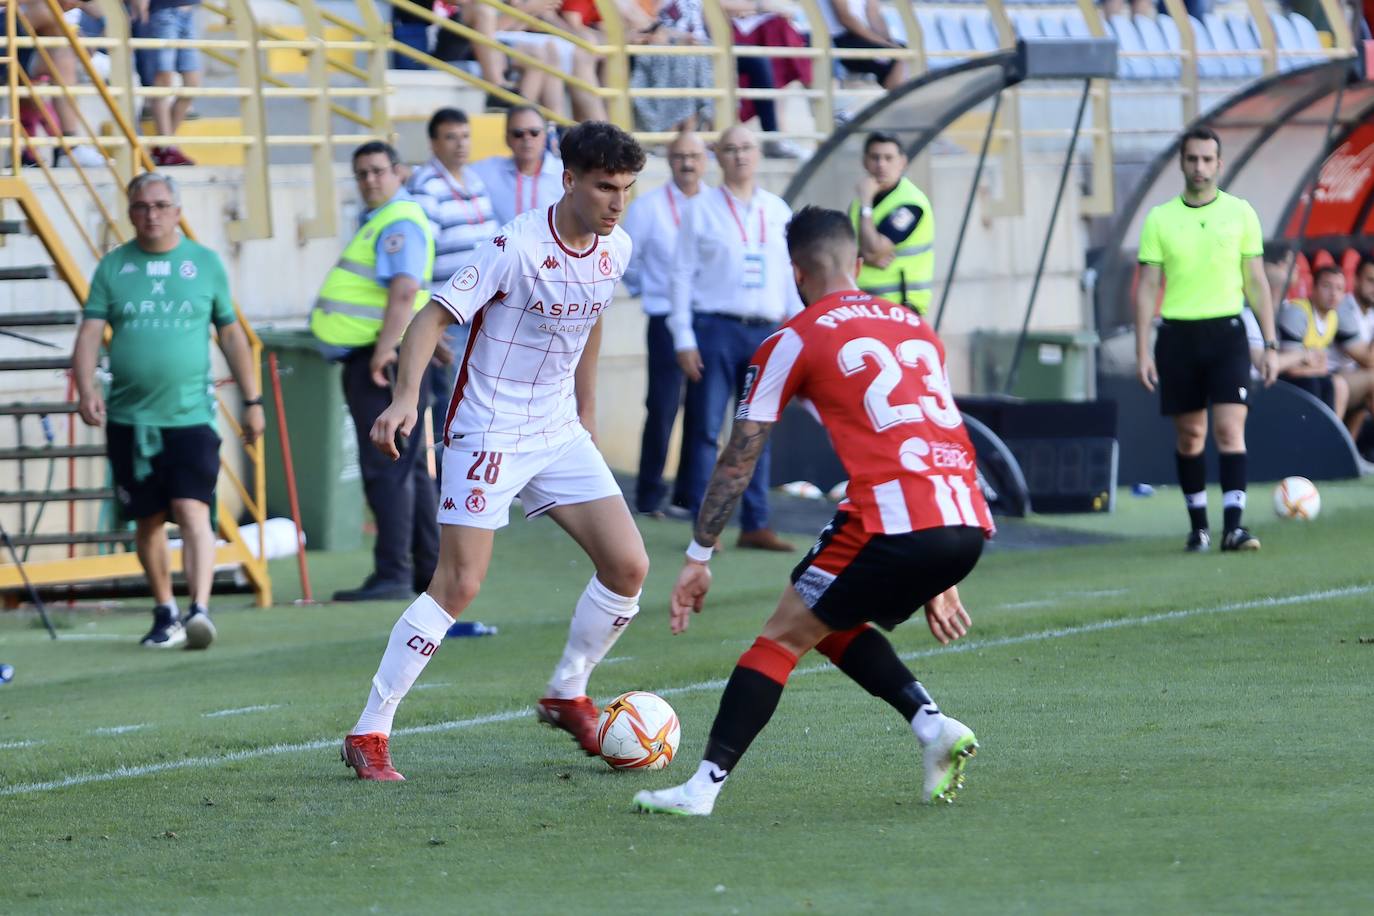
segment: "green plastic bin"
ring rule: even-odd
[[[307,331],[259,331],[264,350],[263,374],[266,421],[267,501],[268,517],[291,517],[267,353],[276,353],[303,527],[309,549],[346,550],[361,548],[364,500],[355,429],[342,393],[341,366],[321,357],[316,339]]]
[[[1017,374],[1017,380],[1009,394],[1032,400],[1091,400],[1095,395],[1095,353],[1100,337],[1092,330],[1067,331],[1028,331]],[[974,333],[971,354],[974,383],[979,393],[1001,393],[1012,364],[1018,337],[1016,332],[981,332]]]

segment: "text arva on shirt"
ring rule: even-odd
[[[841,305],[831,309],[816,319],[816,324],[828,328],[838,327],[842,322],[858,318],[870,318],[890,320],[916,327],[922,324],[921,316],[912,309],[897,305],[884,309],[865,303],[853,305]]]

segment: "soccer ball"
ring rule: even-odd
[[[1281,518],[1309,521],[1316,519],[1320,511],[1321,503],[1319,492],[1312,482],[1304,477],[1292,476],[1286,478],[1277,485],[1274,492],[1274,506],[1276,514]]]
[[[679,744],[681,735],[680,723],[675,712],[667,702],[655,694],[641,691],[633,691],[621,695],[605,706],[600,715],[597,726],[597,737],[602,756],[611,767],[617,769],[662,769],[670,763]]]

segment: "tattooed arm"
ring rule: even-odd
[[[729,441],[717,462],[702,503],[694,528],[694,538],[701,546],[713,546],[733,513],[738,502],[752,477],[757,462],[771,431],[772,423],[749,420],[735,420]]]
[[[750,480],[772,427],[773,423],[750,420],[736,420],[732,429],[730,440],[717,462],[694,527],[694,540],[672,593],[670,627],[675,635],[687,629],[691,613],[701,612],[711,581],[708,560],[719,536]]]

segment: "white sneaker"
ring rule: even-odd
[[[762,146],[764,157],[774,159],[808,159],[810,154],[794,142],[784,139],[766,140]]]
[[[187,648],[195,650],[207,648],[214,640],[217,634],[216,629],[207,612],[198,608],[193,608],[190,614],[182,622]]]
[[[75,145],[71,150],[70,159],[76,164],[84,168],[97,168],[103,166],[106,161],[103,155],[94,146],[87,144]]]
[[[943,802],[952,803],[964,783],[964,768],[967,760],[976,754],[978,745],[975,735],[966,725],[946,715],[938,738],[923,748],[924,786],[923,799],[930,803]]]
[[[634,795],[634,804],[641,812],[672,814],[690,816],[710,816],[714,805],[714,798],[695,796],[687,792],[687,783],[671,788],[653,791],[643,790]]]

